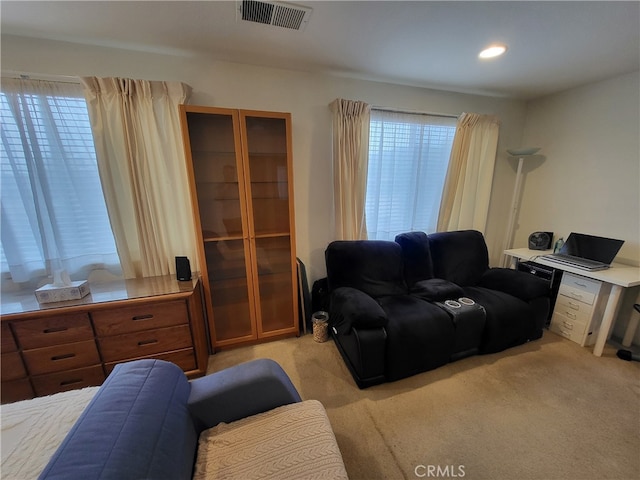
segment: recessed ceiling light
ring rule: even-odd
[[[499,56],[505,53],[508,48],[504,45],[492,45],[480,52],[479,57],[483,59],[492,58]]]

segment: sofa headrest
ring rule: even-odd
[[[406,282],[410,288],[418,282],[424,280],[434,278],[433,263],[429,246],[429,240],[426,233],[417,231],[415,232],[409,232],[400,234],[395,237],[395,241],[401,246],[404,260],[404,274]]]
[[[329,291],[342,287],[351,287],[362,291],[375,298],[388,295],[407,294],[408,290],[403,275],[403,261],[401,247],[396,242],[376,240],[353,240],[351,241],[335,241],[329,244],[325,253]]]
[[[464,231],[441,232],[428,235],[435,277],[445,279],[462,286],[473,286],[477,285],[485,271],[489,268],[489,260],[487,247],[482,233],[474,230],[462,230]]]

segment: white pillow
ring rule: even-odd
[[[268,479],[327,479],[336,480],[348,478],[335,437],[325,410],[321,403],[315,399],[283,406],[264,413],[245,418],[228,424],[222,423],[203,432],[200,437],[197,457],[193,479],[243,479],[247,480]]]

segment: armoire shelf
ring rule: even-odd
[[[291,118],[289,113],[264,112],[182,105],[180,111],[182,129],[199,245],[199,260],[212,345],[214,349],[298,334],[298,306],[292,170]]]

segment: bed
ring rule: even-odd
[[[0,471],[3,479],[12,480],[21,480],[36,479],[78,418],[100,387],[89,387],[82,389],[58,393],[50,396],[40,397],[0,406],[1,444],[1,464]]]

